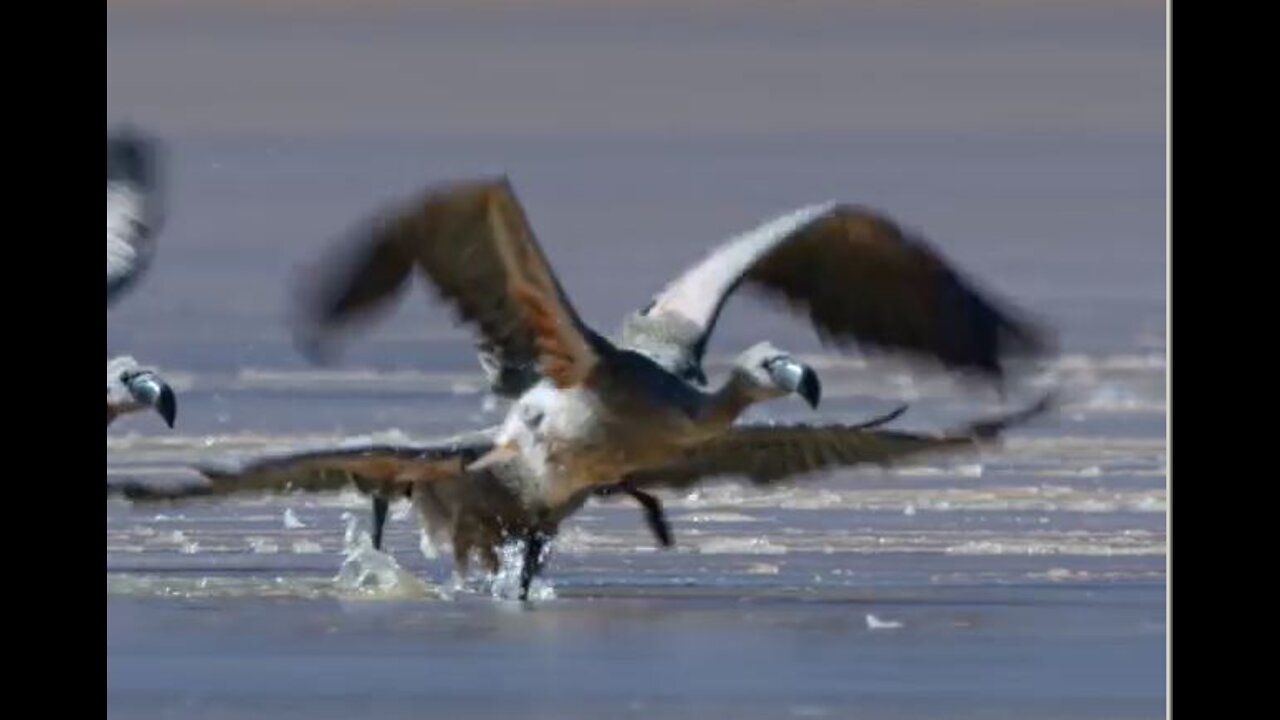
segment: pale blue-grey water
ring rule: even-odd
[[[126,417],[107,433],[108,476],[171,481],[192,460],[390,428],[426,438],[496,421],[485,405],[468,335],[420,290],[329,369],[310,368],[293,352],[286,326],[289,280],[297,266],[371,210],[435,181],[479,173],[509,173],[568,292],[586,319],[606,331],[714,242],[797,205],[830,198],[873,204],[922,232],[974,277],[1058,328],[1063,355],[1036,373],[1014,402],[1050,385],[1064,388],[1063,407],[982,455],[933,458],[895,470],[844,472],[764,493],[719,484],[669,501],[678,547],[657,551],[632,505],[595,502],[566,526],[548,567],[543,599],[527,609],[451,583],[447,551],[428,559],[408,507],[397,508],[386,545],[398,563],[390,592],[355,590],[344,512],[363,520],[364,502],[353,495],[136,508],[107,501],[108,716],[125,718],[566,717],[1147,718],[1165,715],[1167,507],[1164,6],[1157,2],[681,3],[429,3],[232,3],[117,1],[107,10],[107,122],[136,121],[169,141],[168,217],[153,273],[108,315],[108,354],[127,352],[162,368],[180,392],[178,428],[168,432],[157,417]],[[784,400],[760,412],[780,420],[860,420],[910,400],[902,427],[934,430],[1000,409],[998,397],[931,375],[829,352],[796,320],[746,297],[734,299],[712,344],[713,368],[763,336],[814,361],[827,390],[820,413]]]

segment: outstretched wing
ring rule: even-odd
[[[326,446],[284,449],[232,460],[204,463],[195,467],[206,479],[207,483],[170,487],[159,487],[132,482],[114,485],[114,490],[133,500],[176,500],[201,497],[302,492],[315,493],[340,491],[348,487],[387,495],[406,494],[413,484],[462,477],[465,466],[491,448],[490,433],[486,431],[432,442],[416,443],[403,438],[361,437]]]
[[[109,307],[144,274],[154,256],[160,219],[158,191],[159,173],[159,154],[157,142],[130,129],[107,137],[107,303]]]
[[[681,460],[666,467],[632,473],[625,480],[638,487],[686,488],[706,480],[719,477],[743,478],[757,485],[769,485],[825,470],[866,465],[889,466],[901,460],[929,453],[972,450],[996,440],[1006,429],[1023,423],[1043,413],[1050,407],[1051,398],[1044,398],[1029,408],[1013,413],[972,423],[951,431],[935,434],[921,434],[882,429],[882,422],[857,425],[797,425],[793,426],[749,425],[737,426],[719,438],[685,452]]]
[[[737,288],[745,286],[783,300],[808,317],[824,340],[838,346],[857,344],[865,348],[900,352],[1000,379],[1004,371],[1002,359],[1009,355],[1042,353],[1049,346],[1043,331],[988,297],[923,240],[908,233],[887,218],[868,209],[836,204],[809,206],[773,220],[722,245],[667,286],[644,312],[631,319],[623,333],[629,347],[645,351],[677,369],[699,367],[709,336],[724,305]]]
[[[341,328],[385,306],[406,284],[415,266],[466,322],[476,328],[485,344],[497,351],[506,362],[516,365],[534,364],[560,387],[571,387],[584,381],[596,363],[599,338],[580,321],[561,288],[507,179],[459,183],[428,191],[416,201],[382,215],[336,249],[304,282],[298,332],[304,351],[318,360]]]

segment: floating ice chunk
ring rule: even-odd
[[[280,549],[278,544],[269,538],[255,536],[246,538],[251,550],[254,554],[274,554],[278,553]]]
[[[905,627],[901,621],[891,620],[884,620],[879,618],[873,614],[867,614],[865,617],[868,629],[871,630],[878,630],[899,629]]]
[[[305,528],[306,524],[300,520],[293,510],[292,508],[286,508],[283,513],[283,524],[286,529],[298,529]]]
[[[694,523],[734,523],[757,522],[755,518],[745,514],[729,512],[708,512],[704,513],[694,513],[681,518],[684,521]]]
[[[309,540],[300,540],[292,543],[292,550],[294,554],[304,555],[307,554],[319,554],[323,552],[322,546],[317,542]]]
[[[699,553],[709,555],[732,554],[755,555],[782,555],[788,552],[787,548],[773,543],[765,536],[750,538],[715,538],[707,540],[699,546]]]

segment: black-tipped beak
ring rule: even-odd
[[[129,390],[138,401],[153,407],[164,420],[169,428],[173,428],[176,418],[176,396],[172,389],[157,376],[153,373],[146,372],[135,377],[129,381]]]
[[[708,385],[708,379],[705,373],[700,366],[693,371],[693,378],[699,385],[704,386]]]
[[[159,396],[155,404],[155,408],[164,420],[169,428],[173,429],[176,419],[176,397],[172,389],[166,385],[161,388]]]
[[[821,399],[821,384],[817,374],[813,369],[794,360],[787,358],[779,358],[768,365],[768,370],[774,381],[778,386],[803,398],[812,408],[817,409]]]

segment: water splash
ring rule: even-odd
[[[424,557],[429,560],[434,560],[438,559],[440,554],[433,541],[426,529],[420,529],[419,548]]]
[[[346,526],[344,534],[344,560],[333,582],[342,591],[364,597],[394,599],[417,597],[439,597],[445,595],[440,588],[434,588],[401,567],[393,557],[374,548],[369,532],[362,527],[359,519],[353,514],[344,512],[342,516]]]
[[[489,593],[493,598],[503,600],[518,600],[520,593],[520,579],[525,548],[525,543],[523,541],[505,544],[501,549],[499,571],[489,579]],[[530,601],[544,601],[554,599],[556,595],[553,584],[539,576],[532,580],[528,596]],[[550,544],[543,547],[542,558],[544,564],[550,549]]]

